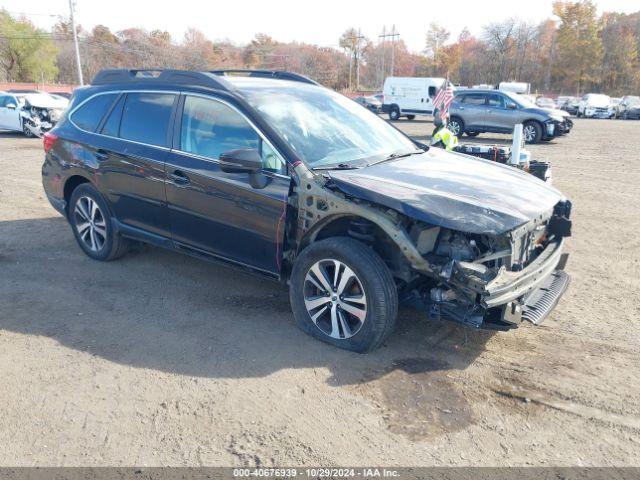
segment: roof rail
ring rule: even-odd
[[[201,86],[223,90],[231,90],[232,88],[226,81],[218,76],[208,72],[164,69],[108,69],[99,71],[90,83],[93,85],[103,85],[121,83],[155,82],[162,83],[169,83],[194,86]]]
[[[295,81],[315,85],[319,85],[317,82],[305,76],[296,73],[284,71],[268,70],[235,69],[231,69],[227,70],[213,70],[208,72],[220,76],[225,76],[229,74],[233,75],[236,74],[243,74],[250,77],[272,78],[277,79]]]

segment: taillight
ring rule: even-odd
[[[50,132],[48,132],[44,134],[43,139],[43,144],[45,153],[47,153],[53,146],[58,138],[58,136]]]

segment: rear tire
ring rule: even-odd
[[[414,120],[416,116],[414,115],[408,115],[405,117],[409,120]]]
[[[80,247],[86,255],[95,260],[102,261],[110,261],[121,257],[126,254],[130,246],[130,242],[119,235],[116,231],[107,202],[97,190],[90,183],[83,183],[73,190],[69,203],[68,218],[73,232]]]
[[[340,348],[360,353],[368,352],[380,346],[393,330],[396,321],[398,306],[397,289],[390,271],[382,260],[373,250],[357,240],[347,237],[332,237],[312,244],[301,252],[294,265],[290,281],[290,300],[293,312],[299,326],[303,331],[320,340]]]
[[[539,143],[542,138],[542,128],[540,124],[534,121],[529,121],[524,124],[523,133],[524,138],[526,143],[531,144]]]
[[[475,137],[479,135],[479,132],[466,132],[466,135],[470,137]]]

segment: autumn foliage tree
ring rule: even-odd
[[[553,16],[537,24],[514,18],[490,22],[477,28],[478,34],[474,35],[466,28],[454,39],[444,25],[432,23],[425,27],[424,47],[420,53],[410,51],[400,36],[370,40],[356,27],[349,28],[336,40],[338,45],[320,46],[302,42],[282,42],[271,36],[273,32],[257,32],[249,43],[240,46],[228,40],[213,40],[197,29],[188,28],[182,38],[174,38],[166,31],[134,28],[112,31],[103,24],[89,29],[77,28],[84,77],[89,80],[102,68],[174,68],[205,70],[231,68],[256,68],[294,71],[308,76],[334,89],[380,90],[387,76],[448,76],[452,82],[463,85],[490,84],[512,80],[530,82],[533,90],[569,94],[600,91],[614,95],[637,94],[640,89],[640,11],[630,14],[604,12],[599,16],[592,0],[562,1],[553,3]],[[14,81],[53,81],[72,83],[77,81],[73,35],[69,19],[62,16],[50,32],[38,29],[25,18],[16,18],[0,9],[0,79]]]

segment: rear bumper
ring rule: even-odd
[[[49,194],[47,194],[47,198],[50,203],[54,209],[64,216],[66,217],[66,201],[63,199],[58,198],[53,196]]]

